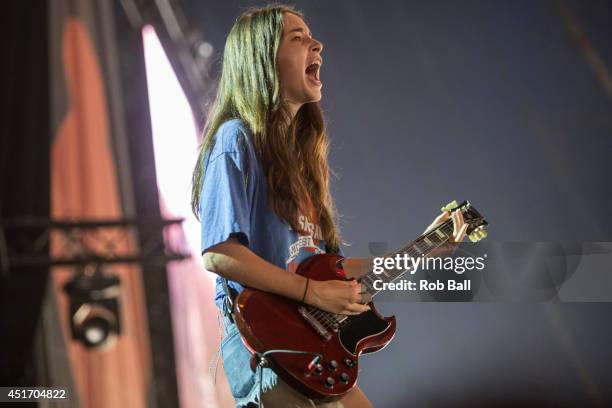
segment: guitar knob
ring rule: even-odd
[[[343,363],[349,368],[353,368],[355,364],[353,360],[349,358],[344,358]]]
[[[321,375],[323,370],[323,368],[322,364],[316,364],[314,371],[315,374],[317,375]]]
[[[329,363],[329,368],[331,371],[335,371],[338,367],[338,364],[336,360],[331,360]]]
[[[335,384],[335,380],[331,377],[327,377],[325,381],[325,386],[329,388],[333,388],[334,384]]]
[[[345,384],[348,383],[349,378],[350,378],[348,374],[343,372],[340,376],[340,381]]]

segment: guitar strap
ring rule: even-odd
[[[232,288],[229,287],[228,282],[226,278],[222,277],[222,286],[225,293],[222,304],[222,311],[225,316],[234,324],[234,320],[232,315],[235,297],[237,296],[236,291]]]

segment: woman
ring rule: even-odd
[[[309,256],[327,251],[340,251],[340,239],[328,182],[327,145],[323,116],[318,104],[321,98],[320,73],[323,45],[313,38],[299,11],[283,6],[269,6],[248,11],[238,18],[227,38],[220,81],[215,102],[209,115],[198,162],[194,172],[192,204],[202,223],[202,251],[205,268],[218,274],[216,303],[223,310],[226,296],[222,284],[222,276],[229,281],[229,291],[239,292],[246,286],[278,294],[334,313],[358,314],[368,310],[367,295],[356,281],[309,281],[294,273],[299,263]],[[263,390],[262,401],[266,407],[366,407],[372,406],[358,386],[338,401],[322,403],[310,400],[292,389],[267,368],[263,371],[261,381],[249,368],[249,356],[225,307],[225,336],[222,342],[222,356],[229,384],[238,407],[259,401],[259,391]],[[343,261],[348,277],[359,277],[368,267],[368,260],[350,258]],[[463,237],[465,227],[460,216],[455,221],[457,241]],[[434,223],[443,222],[449,215],[444,212]]]

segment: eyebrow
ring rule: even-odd
[[[289,31],[288,34],[290,34],[294,32],[299,32],[303,33],[306,31],[303,28],[299,27],[300,28],[295,28]],[[312,37],[312,33],[309,32],[308,34],[311,38]]]

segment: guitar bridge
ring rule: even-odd
[[[331,339],[332,335],[328,329],[325,324],[318,320],[316,316],[313,315],[314,309],[309,310],[306,306],[299,306],[298,311],[300,314],[323,339],[327,341]],[[339,331],[336,325],[333,325],[331,329],[335,332]]]

